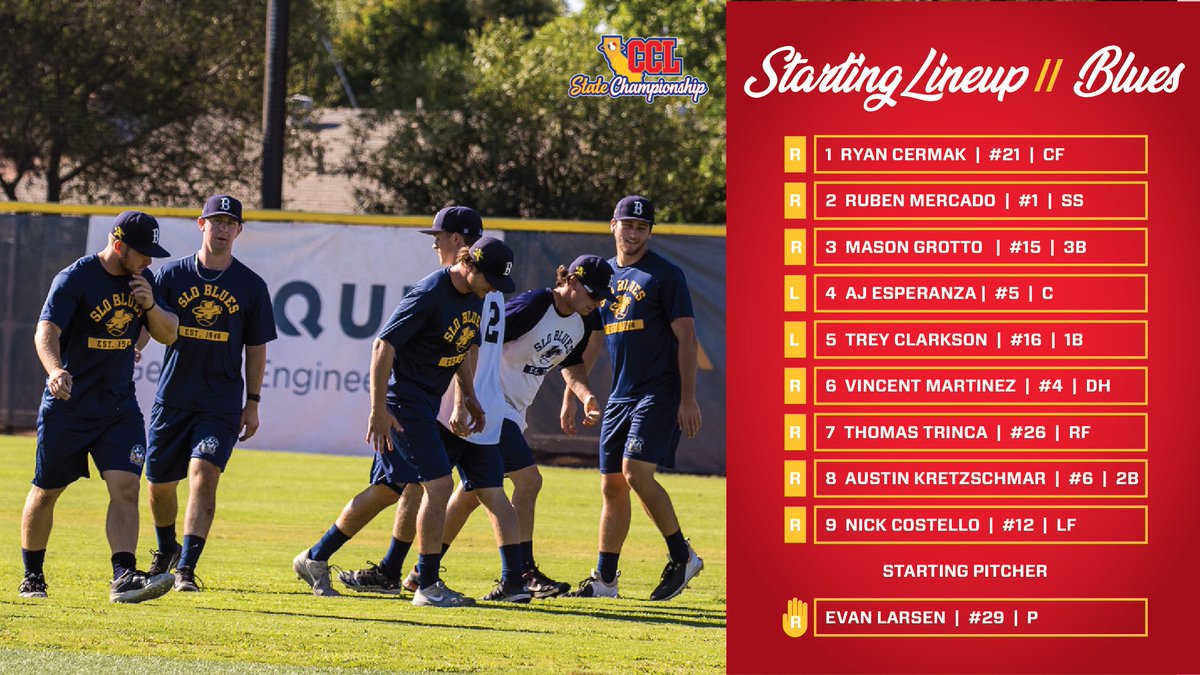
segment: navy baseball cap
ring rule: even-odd
[[[111,232],[113,238],[128,245],[140,254],[156,258],[170,257],[170,253],[159,244],[160,234],[159,224],[155,218],[145,213],[137,211],[125,211],[118,215],[113,224]]]
[[[489,237],[485,237],[478,240],[469,250],[471,256],[477,269],[482,272],[489,283],[494,289],[504,293],[512,293],[515,289],[515,282],[511,277],[513,262],[513,251],[500,240]]]
[[[219,215],[224,215],[229,216],[235,219],[240,223],[244,222],[242,216],[242,203],[237,199],[229,195],[223,194],[219,194],[210,197],[206,202],[202,213],[200,217],[206,219],[212,216]]]
[[[450,206],[442,209],[435,215],[432,228],[418,230],[427,234],[436,234],[440,232],[458,233],[468,237],[478,237],[482,235],[483,227],[480,215],[473,208],[461,206]]]
[[[573,261],[568,268],[568,272],[577,278],[589,294],[611,301],[616,299],[609,286],[613,271],[609,263],[599,256],[591,255],[581,255]]]
[[[646,222],[651,225],[655,224],[654,209],[652,202],[644,197],[636,195],[631,195],[623,198],[618,202],[614,210],[613,220],[633,220]]]

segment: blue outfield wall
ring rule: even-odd
[[[33,349],[33,335],[39,311],[54,274],[88,252],[88,217],[20,213],[0,215],[0,429],[20,431],[34,428],[45,375]],[[684,269],[691,291],[703,357],[696,387],[705,424],[698,438],[682,440],[678,453],[676,470],[693,473],[725,474],[725,238],[717,236],[657,234],[652,237],[651,247]],[[615,249],[611,235],[509,230],[504,236],[516,254],[515,274],[518,290],[554,285],[555,269],[585,252],[610,257]],[[546,460],[595,464],[598,448],[598,429],[579,426],[579,435],[569,439],[559,430],[559,409],[563,385],[561,377],[552,372],[529,413],[528,439]],[[600,392],[608,392],[612,373],[605,355],[592,375],[592,385]],[[310,450],[339,453],[363,451],[341,447],[320,447]],[[275,303],[276,322],[296,320],[284,316],[282,303]],[[273,294],[289,280],[266,279]],[[369,345],[362,348],[364,372],[369,358]],[[186,248],[170,249],[177,257],[191,252]],[[320,269],[321,261],[313,261],[313,269]],[[329,228],[346,227],[330,223]]]

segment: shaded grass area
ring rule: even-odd
[[[661,478],[675,502],[685,534],[705,561],[705,570],[680,597],[664,604],[646,601],[666,560],[663,539],[637,507],[621,563],[620,600],[551,599],[524,606],[489,604],[473,608],[415,608],[403,597],[375,595],[317,598],[292,574],[290,558],[316,541],[349,498],[366,484],[370,458],[237,450],[219,490],[217,519],[196,574],[208,585],[202,594],[175,594],[141,605],[111,605],[106,598],[111,571],[103,527],[107,496],[97,477],[73,484],[59,501],[46,564],[50,598],[25,600],[15,594],[21,575],[19,520],[33,465],[34,439],[0,436],[0,552],[0,628],[0,672],[202,672],[264,673],[321,672],[710,672],[724,670],[725,622],[725,481],[718,478],[668,475]],[[539,500],[535,553],[542,571],[575,584],[595,566],[596,529],[600,503],[598,474],[594,470],[543,468],[544,488]],[[452,588],[480,598],[499,576],[499,561],[486,516],[477,512],[445,558],[443,577]],[[382,557],[389,542],[392,512],[383,513],[331,560],[348,569]],[[144,490],[139,565],[145,568],[155,542]]]

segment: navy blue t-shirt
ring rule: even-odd
[[[103,416],[131,403],[136,406],[133,378],[134,348],[141,329],[146,323],[145,312],[132,294],[129,275],[113,276],[105,270],[96,254],[81,258],[55,276],[39,318],[53,323],[61,329],[60,354],[64,368],[72,375],[71,397],[65,401],[55,398],[46,387],[41,405],[88,416]],[[153,276],[146,270],[141,273],[158,296]]]
[[[615,271],[609,285],[616,297],[616,302],[607,301],[588,318],[598,317],[589,324],[595,329],[602,325],[615,379],[609,401],[627,402],[653,394],[679,394],[678,343],[670,324],[676,319],[695,316],[683,271],[653,251],[648,251],[635,263],[626,267],[619,266],[615,256],[608,261]]]
[[[165,306],[179,316],[179,336],[175,343],[167,347],[156,397],[157,402],[184,410],[223,413],[241,412],[243,406],[244,382],[242,368],[244,346],[262,345],[277,338],[268,288],[263,279],[235,258],[227,269],[221,271],[209,270],[199,265],[196,255],[168,262],[158,273],[159,294],[164,298]]]
[[[401,301],[378,336],[396,348],[388,389],[388,402],[394,405],[423,407],[431,416],[436,416],[441,397],[448,388],[455,372],[466,357],[472,344],[479,344],[480,317],[483,300],[472,293],[461,294],[453,286],[448,268],[430,274],[414,285]]]

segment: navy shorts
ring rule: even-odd
[[[43,405],[40,409],[37,424],[37,442],[35,472],[32,484],[43,489],[54,489],[66,487],[77,479],[90,477],[87,459],[90,454],[99,472],[114,470],[126,471],[140,477],[146,456],[146,442],[144,419],[135,401],[131,399],[110,416],[78,416],[69,411]]]
[[[187,476],[190,458],[207,460],[224,472],[236,442],[241,420],[241,413],[213,413],[190,411],[163,405],[156,402],[152,407],[150,422],[146,468],[147,480],[152,483],[161,483],[181,480]]]
[[[516,422],[506,418],[502,425],[500,441],[500,447],[504,473],[508,474],[531,466],[535,463],[532,451]]]
[[[446,449],[449,461],[457,468],[465,491],[483,488],[499,488],[503,486],[504,470],[499,448],[497,444],[482,445],[469,442],[464,438],[456,435],[444,426],[439,424],[441,437]]]
[[[674,467],[676,449],[681,438],[681,430],[678,425],[679,398],[675,396],[649,395],[632,402],[609,402],[605,409],[601,428],[600,473],[621,473],[623,457],[653,463],[668,468]]]
[[[388,404],[387,409],[400,423],[404,432],[391,431],[393,450],[374,454],[370,478],[371,485],[386,485],[398,493],[402,493],[405,485],[411,483],[421,483],[441,478],[451,473],[451,466],[440,435],[441,425],[433,415],[411,408],[403,408]]]

